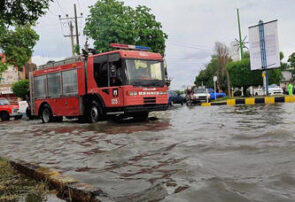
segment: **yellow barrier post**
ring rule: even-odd
[[[285,102],[295,102],[295,96],[285,96]]]
[[[255,103],[255,98],[246,98],[245,100],[245,104],[248,105],[254,105]]]
[[[203,107],[207,107],[211,106],[211,103],[203,102],[205,103],[201,103],[202,108]]]
[[[236,104],[236,100],[234,99],[227,99],[229,100],[225,100],[227,101],[227,105],[235,105]]]
[[[273,97],[265,97],[265,104],[274,104],[275,102],[275,98]]]

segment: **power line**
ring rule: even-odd
[[[64,13],[65,14],[66,14],[63,10],[61,6],[60,5],[59,1],[58,0],[54,1],[56,2],[59,8],[60,12]]]
[[[78,31],[78,24],[77,20],[82,18],[83,14],[81,12],[81,16],[77,16],[76,11],[76,6],[74,3],[74,17],[70,17],[67,13],[63,18],[60,14],[59,18],[61,26],[62,31],[63,30],[63,26],[68,26],[70,32],[69,34],[65,34],[65,32],[62,33],[64,33],[64,37],[70,37],[71,41],[72,53],[74,56],[74,37],[76,37],[76,43],[79,47],[79,39],[80,33]],[[73,30],[74,32],[74,27],[76,31],[76,33],[74,36]]]
[[[77,0],[78,6],[81,13],[83,12],[80,5],[80,2],[81,1]]]
[[[208,50],[212,51],[213,50],[208,48],[196,47],[194,46],[181,44],[175,43],[172,42],[172,44],[170,41],[170,45],[181,47],[193,49],[200,50],[206,50],[210,51]]]
[[[49,13],[54,16],[60,16],[56,14],[55,14],[49,9],[48,8]]]
[[[168,40],[168,43],[170,41],[171,42],[183,45],[190,46],[198,48],[206,48],[210,49],[213,48],[208,46],[202,45],[198,45],[193,43],[189,43],[176,40]]]

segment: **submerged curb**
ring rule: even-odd
[[[22,161],[8,161],[12,167],[19,172],[25,175],[35,179],[38,181],[44,181],[54,188],[58,191],[58,196],[63,199],[71,201],[95,202],[109,202],[114,201],[109,198],[107,194],[100,189],[91,185],[79,182],[75,179],[61,174],[57,171],[52,169],[42,167]]]
[[[204,107],[220,105],[228,105],[232,106],[237,105],[246,105],[265,104],[270,104],[286,102],[295,102],[295,96],[282,96],[278,97],[270,97],[252,98],[246,98],[230,99],[226,100],[223,102],[202,103],[200,105]]]

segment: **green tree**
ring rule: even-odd
[[[28,23],[31,24],[35,22],[39,17],[45,14],[47,8],[48,8],[50,0],[1,0],[0,5],[0,24],[5,25],[24,25]]]
[[[233,87],[243,87],[244,93],[246,95],[246,91],[249,86],[255,86],[262,85],[263,83],[262,75],[262,71],[251,71],[250,66],[250,58],[244,58],[243,60],[235,62],[230,62],[227,66],[227,68],[229,72],[231,83]],[[279,84],[282,78],[282,76],[281,69],[273,69],[266,71],[268,72],[269,80],[269,84]]]
[[[213,78],[216,74],[218,62],[217,56],[212,54],[210,62],[207,64],[205,69],[201,70],[199,74],[196,76],[195,81],[194,83],[198,86],[201,86],[202,84],[207,87],[212,88],[214,87]]]
[[[245,58],[240,61],[228,63],[227,68],[230,76],[231,84],[234,87],[243,87],[244,91],[244,95],[246,93],[246,89],[250,86],[252,85],[255,86],[262,85],[263,82],[262,77],[261,71],[251,71],[250,66],[250,60],[249,58]]]
[[[19,97],[24,99],[25,97],[25,96],[29,90],[29,80],[21,80],[13,84],[12,89],[13,92],[15,96]]]
[[[39,17],[45,14],[50,2],[54,0],[2,0],[0,3],[0,48],[6,54],[7,63],[17,66],[21,69],[24,63],[28,61],[32,54],[33,47],[38,39],[38,35],[31,29],[29,25],[33,25],[37,21]],[[7,65],[0,62],[0,73],[7,69]]]
[[[151,13],[151,9],[145,6],[139,6],[134,9],[128,6],[125,6],[124,3],[116,0],[98,0],[95,5],[90,7],[90,14],[86,21],[86,25],[84,29],[84,34],[94,40],[94,46],[97,51],[102,52],[113,50],[109,46],[110,43],[114,43],[133,44],[150,47],[151,51],[158,52],[164,55],[165,49],[165,40],[169,37],[162,30],[162,26],[160,22],[157,22],[155,16]]]
[[[288,61],[289,62],[291,67],[295,68],[295,52],[293,53],[289,56]]]
[[[6,56],[6,62],[19,68],[19,70],[22,70],[23,65],[31,58],[33,50],[33,48],[39,38],[38,34],[32,29],[31,29],[30,25],[26,25],[22,26],[16,26],[14,30],[9,30],[4,34],[0,35],[0,47],[4,52]]]

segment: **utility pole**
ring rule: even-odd
[[[71,20],[69,24],[70,30],[71,43],[72,49],[72,56],[74,56],[75,55],[74,44],[73,27],[72,22]]]
[[[243,59],[243,48],[244,44],[243,44],[241,32],[240,19],[239,12],[239,8],[237,8],[237,17],[238,21],[239,35],[239,41],[240,49],[241,59]]]
[[[80,50],[79,39],[78,26],[77,19],[76,4],[74,4],[74,9],[75,21],[76,35],[76,42],[78,49],[78,55],[80,55]]]
[[[59,14],[59,18],[61,25],[63,25],[67,24],[69,28],[69,34],[64,34],[64,37],[70,37],[71,41],[72,52],[72,56],[76,55],[75,54],[75,48],[74,41],[74,37],[76,37],[76,43],[79,48],[78,51],[78,56],[80,53],[79,40],[78,23],[78,19],[83,17],[83,13],[81,13],[81,16],[77,16],[76,7],[75,3],[74,6],[74,17],[69,17],[69,16],[67,13],[65,17],[63,17],[60,15]],[[75,24],[75,35],[74,32],[74,22]]]

